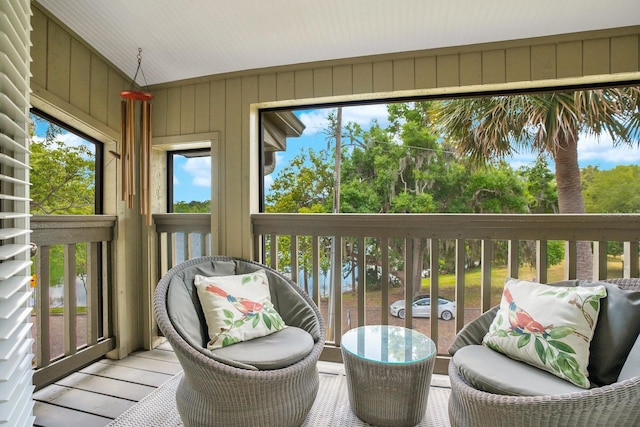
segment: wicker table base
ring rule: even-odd
[[[342,353],[351,407],[356,416],[371,425],[395,427],[413,426],[419,423],[425,415],[430,383],[436,354],[435,345],[429,338],[415,331],[399,327],[387,326],[365,326],[347,332],[342,339]]]

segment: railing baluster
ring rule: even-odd
[[[176,265],[177,261],[177,251],[176,232],[167,232],[168,244],[168,260],[167,269],[170,269]]]
[[[290,235],[290,251],[291,273],[291,280],[299,285],[298,280],[298,239],[298,235]]]
[[[491,267],[493,255],[493,240],[482,239],[481,244],[481,297],[480,304],[481,312],[484,312],[490,309],[492,305],[491,300],[491,289],[492,281],[491,277],[492,269]]]
[[[200,244],[201,250],[200,256],[210,256],[211,254],[211,248],[209,243],[210,239],[210,237],[209,239],[210,233],[199,233]]]
[[[569,280],[576,279],[577,275],[577,241],[565,241],[565,278]]]
[[[379,238],[381,252],[381,275],[382,273],[381,284],[382,289],[381,294],[381,323],[384,325],[388,325],[389,321],[389,273],[390,275],[389,266],[389,238]]]
[[[50,266],[50,248],[47,244],[39,247],[36,262],[37,292],[36,301],[37,348],[36,353],[36,367],[44,367],[49,365],[51,360],[50,349],[50,302],[49,298]]]
[[[465,263],[465,240],[461,239],[456,239],[455,246],[456,250],[455,254],[455,269],[456,281],[455,290],[456,312],[455,320],[456,326],[456,330],[460,330],[464,325],[465,300],[464,296],[465,280]]]
[[[316,305],[319,305],[320,301],[320,271],[319,265],[320,261],[319,246],[319,239],[317,235],[313,235],[312,238],[312,278],[313,288],[311,296]]]
[[[274,234],[270,234],[270,265],[274,270],[278,270],[278,253],[279,245],[278,236]]]
[[[342,244],[340,236],[333,236],[333,255],[331,273],[333,279],[331,285],[332,300],[330,304],[330,309],[334,315],[330,317],[328,324],[330,325],[329,332],[329,339],[334,341],[337,347],[338,345],[339,347],[342,333],[342,291],[341,270],[340,266],[342,265]]]
[[[439,266],[440,250],[439,252],[440,243],[439,239],[431,238],[430,243],[430,297],[432,301],[437,301],[439,298]],[[437,344],[439,335],[438,326],[438,322],[430,322],[430,335],[432,340]]]
[[[114,299],[111,294],[112,290],[113,274],[114,270],[113,265],[114,253],[113,253],[115,245],[111,242],[103,242],[102,245],[102,301],[101,305],[102,313],[101,320],[102,318],[99,335],[100,338],[104,338],[111,337],[113,333],[113,317],[110,313],[114,313],[113,303]]]
[[[548,283],[548,242],[545,240],[536,240],[536,280],[540,283]]]
[[[593,280],[607,279],[607,241],[593,241]]]
[[[194,258],[193,249],[193,235],[194,234],[185,232],[183,235],[184,237],[184,247],[185,251],[184,260],[189,260]]]
[[[64,355],[67,356],[77,352],[77,311],[76,288],[76,248],[75,244],[65,244],[64,247]]]
[[[508,260],[507,264],[508,276],[514,278],[519,278],[519,240],[508,240]]]
[[[358,312],[358,326],[362,326],[366,325],[366,283],[365,246],[365,237],[360,237],[357,241],[357,260],[358,282],[357,294],[358,294],[357,308]]]
[[[405,273],[405,287],[404,291],[405,309],[405,313],[404,326],[407,328],[412,328],[413,322],[413,305],[412,307],[414,292],[414,278],[413,274],[414,268],[414,259],[413,255],[414,247],[414,239],[408,237],[405,241],[404,267]]]
[[[639,256],[638,258],[639,243],[636,241],[632,242],[624,242],[623,269],[623,277],[627,278],[638,277],[639,275]]]
[[[90,346],[97,343],[99,336],[99,313],[100,315],[99,299],[100,292],[99,285],[99,270],[98,265],[99,261],[99,247],[100,243],[92,242],[87,245],[87,305],[86,309],[87,313],[87,344]]]

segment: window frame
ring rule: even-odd
[[[213,157],[211,147],[205,148],[186,149],[178,150],[170,150],[166,152],[166,193],[167,213],[174,213],[173,204],[174,206],[174,188],[173,184],[174,170],[174,156],[178,155],[186,157],[204,157],[209,156],[212,161],[212,169],[213,167]]]

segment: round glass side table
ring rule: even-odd
[[[356,416],[367,423],[377,426],[414,426],[420,422],[425,414],[430,384],[437,351],[435,343],[422,333],[402,327],[379,325],[369,325],[350,330],[342,336],[341,349],[344,364],[351,407]]]

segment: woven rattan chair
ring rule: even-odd
[[[449,403],[449,415],[452,426],[611,426],[640,426],[640,376],[627,379],[616,383],[579,392],[549,396],[510,396],[488,393],[477,389],[468,384],[460,374],[453,362],[449,364],[449,374],[451,385],[451,393]],[[623,289],[640,290],[640,279],[612,279],[607,281],[616,284]],[[466,330],[472,331],[477,338],[482,339],[482,328],[478,327],[474,330],[474,326],[487,325],[492,319],[486,317],[481,320],[477,319],[469,324]]]
[[[176,401],[178,410],[185,426],[297,426],[302,424],[311,408],[318,392],[319,382],[317,363],[325,341],[325,327],[317,307],[307,294],[293,282],[278,272],[265,266],[251,261],[228,257],[203,257],[181,263],[166,273],[159,282],[154,295],[154,306],[159,328],[173,348],[185,373],[177,390]],[[194,344],[174,322],[175,318],[168,307],[168,299],[173,297],[171,286],[177,282],[183,286],[197,274],[203,274],[219,267],[224,264],[223,270],[235,267],[235,274],[247,273],[262,268],[268,275],[272,302],[286,324],[304,329],[312,335],[314,342],[311,352],[301,360],[289,366],[271,370],[248,370],[240,363],[216,357],[202,345]],[[196,311],[201,309],[197,300],[197,292],[191,288],[193,292],[191,297]],[[292,310],[283,305],[293,302],[298,305]],[[204,323],[203,313],[198,313],[200,320]]]

